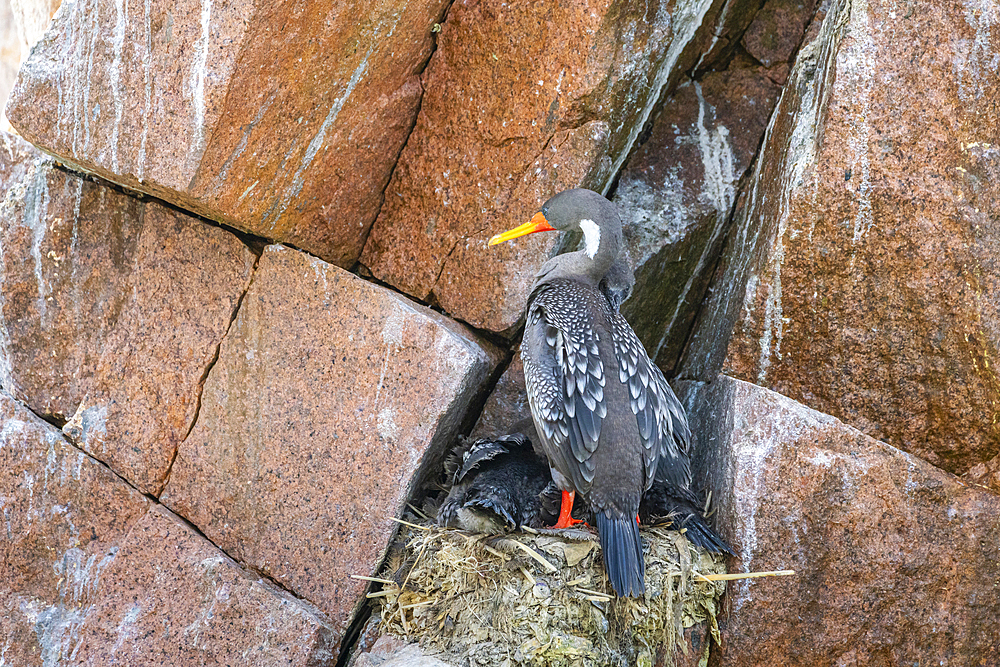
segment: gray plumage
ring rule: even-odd
[[[567,190],[550,199],[541,210],[549,224],[559,230],[583,228],[587,248],[550,259],[538,273],[528,301],[522,351],[530,409],[554,479],[560,488],[582,494],[594,512],[609,577],[618,595],[640,595],[644,590],[644,567],[641,542],[635,520],[643,493],[657,480],[667,487],[690,491],[691,477],[689,460],[690,434],[684,411],[659,369],[653,363],[618,308],[630,292],[633,280],[627,261],[622,259],[623,244],[620,219],[613,205],[601,195],[587,190]]]

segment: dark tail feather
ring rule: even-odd
[[[707,523],[697,512],[692,512],[687,518],[677,521],[681,528],[686,528],[684,535],[693,544],[714,553],[724,553],[735,557],[732,550],[725,542]]]
[[[644,523],[655,523],[657,519],[666,519],[670,521],[672,530],[686,529],[684,535],[695,545],[716,553],[735,555],[732,550],[712,528],[704,518],[693,496],[679,497],[681,492],[675,491],[671,492],[661,485],[655,485],[644,495],[639,512]]]
[[[624,597],[628,596],[637,597],[644,594],[644,579],[645,567],[641,539],[635,517],[612,518],[599,511],[595,516],[606,571],[616,595]]]

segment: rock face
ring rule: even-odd
[[[960,475],[1000,453],[1000,382],[993,367],[1000,339],[1000,308],[991,296],[1000,293],[1000,231],[993,213],[1000,199],[1000,123],[997,114],[1000,86],[994,72],[1000,55],[1000,25],[958,3],[938,3],[900,17],[892,2],[834,2],[817,39],[799,57],[769,132],[745,209],[740,213],[731,248],[684,361],[685,377],[708,378],[720,367],[838,417],[868,433]]]
[[[708,73],[701,80],[684,82],[665,103],[645,144],[634,154],[620,180],[614,200],[624,221],[637,281],[632,297],[624,303],[621,310],[642,340],[651,358],[668,371],[674,367],[711,276],[741,180],[751,163],[780,89],[763,72],[751,67],[735,67],[728,71]]]
[[[306,255],[280,246],[266,248],[252,285],[206,383],[198,423],[180,449],[162,501],[198,526],[212,541],[243,564],[268,575],[329,614],[342,634],[366,585],[349,575],[373,575],[396,526],[391,520],[403,507],[416,477],[439,465],[444,446],[451,442],[469,404],[498,361],[497,354],[462,327],[394,293]]]
[[[207,217],[268,238],[290,243],[346,267],[354,263],[381,202],[382,192],[417,111],[422,90],[416,77],[432,51],[432,27],[445,7],[446,1],[319,3],[301,5],[264,3],[154,2],[136,6],[104,0],[69,1],[23,67],[6,112],[21,135],[70,164],[136,190],[147,192]]]
[[[991,664],[1000,650],[1000,633],[996,626],[996,587],[1000,574],[1000,530],[995,519],[1000,511],[1000,496],[963,485],[958,479],[913,456],[881,443],[838,421],[766,389],[722,376],[708,386],[685,382],[686,403],[702,455],[701,474],[707,476],[724,535],[739,555],[737,572],[793,568],[796,576],[734,582],[727,590],[732,611],[722,625],[721,665],[814,665]]]
[[[334,630],[324,616],[310,605],[247,572],[159,504],[151,509],[133,528],[114,560],[103,572],[99,600],[90,610],[82,627],[77,634],[72,656],[74,664],[96,666],[118,663],[154,667],[161,665],[334,665],[336,657]]]
[[[60,433],[0,391],[0,507],[5,518],[7,536],[0,547],[0,627],[4,665],[105,665],[114,663],[136,665],[246,665],[271,664],[310,665],[333,664],[332,628],[322,615],[308,605],[249,574],[163,508],[152,503],[101,464],[66,442]]]
[[[469,437],[473,439],[509,434],[514,426],[523,420],[531,420],[531,415],[526,392],[523,365],[519,350],[514,355],[512,361],[504,371],[487,400],[476,424]]]
[[[555,235],[530,238],[487,250],[484,243],[492,234],[525,222],[550,195],[576,185],[604,191],[622,164],[665,85],[693,63],[709,25],[704,17],[723,3],[710,0],[666,0],[648,5],[625,2],[582,2],[556,5],[462,0],[451,6],[437,49],[424,76],[425,97],[415,127],[387,190],[386,200],[361,259],[375,276],[420,299],[438,302],[446,311],[478,327],[507,332],[518,323],[534,271],[557,248]]]
[[[146,511],[150,501],[116,477],[111,471],[66,442],[59,431],[43,422],[4,393],[0,391],[0,506],[5,522],[4,540],[0,540],[0,641],[5,665],[51,665],[72,652],[79,629],[99,596],[98,590],[104,571],[114,559],[124,538]]]
[[[255,256],[234,235],[156,203],[146,203],[60,170],[16,137],[5,135],[0,139],[9,150],[0,152],[0,285],[0,381],[5,389],[40,414],[61,421],[73,416],[65,430],[88,451],[145,492],[158,495],[178,445],[191,427],[203,378],[228,327],[238,301],[249,282]]]

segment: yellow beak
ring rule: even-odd
[[[557,231],[548,222],[542,212],[537,212],[530,221],[515,228],[496,235],[489,240],[488,245],[491,246],[532,233],[546,231]]]

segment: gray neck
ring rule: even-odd
[[[602,225],[600,243],[594,256],[590,257],[586,249],[559,255],[548,260],[536,275],[535,284],[559,278],[565,278],[583,281],[596,287],[607,274],[622,253],[624,247],[620,225]]]

